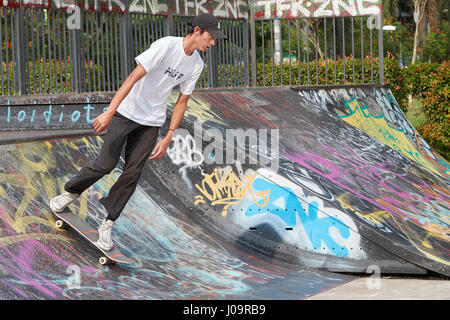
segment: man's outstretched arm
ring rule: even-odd
[[[171,142],[174,132],[178,127],[184,115],[189,97],[191,96],[180,93],[177,101],[175,105],[167,134],[164,139],[160,140],[152,151],[152,156],[148,159],[152,160],[161,159],[165,154],[167,149]]]

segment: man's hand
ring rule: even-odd
[[[153,150],[149,159],[150,160],[154,160],[161,159],[165,154],[167,149],[171,142],[171,138],[168,136],[166,136],[166,137],[158,142]]]
[[[94,120],[93,125],[95,133],[98,134],[101,132],[105,131],[106,129],[109,125],[112,120],[113,116],[113,114],[106,111],[100,115]]]

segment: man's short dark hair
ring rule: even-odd
[[[191,26],[189,27],[191,28],[188,34],[189,35],[193,34],[194,32],[195,27]],[[204,29],[200,28],[201,32],[202,35],[206,30],[207,29]]]

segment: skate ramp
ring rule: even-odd
[[[346,119],[357,114],[356,99],[361,111],[380,119],[379,106],[374,104],[377,90],[389,90],[384,87],[345,88],[292,90],[287,88],[249,89],[196,92],[190,99],[185,117],[164,159],[148,162],[137,189],[118,222],[114,237],[116,244],[139,263],[135,266],[99,266],[97,252],[74,232],[55,230],[53,216],[46,205],[49,198],[60,192],[68,178],[97,154],[101,144],[101,137],[90,136],[25,143],[9,143],[1,146],[0,173],[1,273],[0,293],[4,299],[29,298],[52,298],[235,299],[293,299],[306,297],[349,281],[354,277],[327,271],[366,273],[424,274],[431,272],[449,276],[449,202],[448,163],[430,150],[437,160],[432,162],[419,142],[407,141],[424,157],[419,161],[380,139],[360,123]],[[106,214],[98,202],[121,172],[122,160],[118,168],[87,191],[71,208],[95,226]],[[102,98],[86,101],[93,110],[104,108],[108,101]],[[399,129],[384,116],[389,128]],[[246,139],[231,138],[236,131]],[[169,103],[173,106],[177,97],[175,93]],[[82,109],[82,100],[74,102]]]
[[[398,142],[395,148],[378,140],[363,127],[358,128],[344,118],[355,110],[346,107],[356,100],[375,116],[382,117],[373,108],[380,89],[383,96],[391,92],[385,87],[368,86],[360,88],[297,91],[286,88],[278,88],[198,92],[191,99],[183,127],[175,137],[175,143],[168,154],[172,163],[160,162],[148,163],[169,191],[175,193],[207,225],[218,233],[278,259],[333,271],[362,272],[375,265],[385,273],[424,273],[428,270],[449,276],[449,192],[448,163],[432,151],[437,161],[430,161],[422,144],[408,140],[410,136],[401,138],[411,149],[403,148]],[[269,152],[274,135],[279,137],[278,154]],[[227,139],[227,133],[231,136],[240,130],[245,139]],[[375,122],[380,132],[386,136],[385,127]],[[231,151],[234,162],[224,161]],[[237,162],[239,150],[246,155]],[[385,116],[384,122],[394,129],[395,123],[390,124]],[[395,110],[399,122],[401,111]],[[259,133],[266,138],[261,144]],[[414,137],[420,142],[420,136],[415,132]],[[251,139],[252,133],[256,133],[257,139]],[[375,105],[380,111],[383,106]]]
[[[174,195],[167,192],[157,180],[148,181],[143,179],[118,222],[113,239],[123,252],[137,261],[135,265],[123,265],[103,266],[98,263],[99,252],[73,230],[59,230],[54,227],[55,218],[46,204],[49,198],[60,192],[69,176],[96,156],[101,144],[101,137],[90,137],[86,137],[4,145],[0,145],[0,299],[250,299],[301,299],[350,281],[353,277],[325,272],[281,263],[236,245],[232,240],[221,238],[193,219],[189,211]],[[95,227],[106,214],[98,201],[107,191],[120,174],[123,165],[122,160],[116,169],[85,192],[79,200],[71,205],[72,209]]]

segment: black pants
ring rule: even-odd
[[[104,137],[104,143],[99,155],[95,160],[91,161],[79,171],[79,173],[66,183],[65,190],[71,193],[80,194],[100,179],[105,175],[110,173],[116,166],[119,160],[124,145],[126,145],[125,150],[125,163],[122,174],[111,188],[108,195],[100,200],[108,213],[107,219],[115,221],[120,215],[125,206],[135,190],[144,165],[154,147],[157,138],[159,127],[144,126],[128,119],[116,112],[112,120]]]

